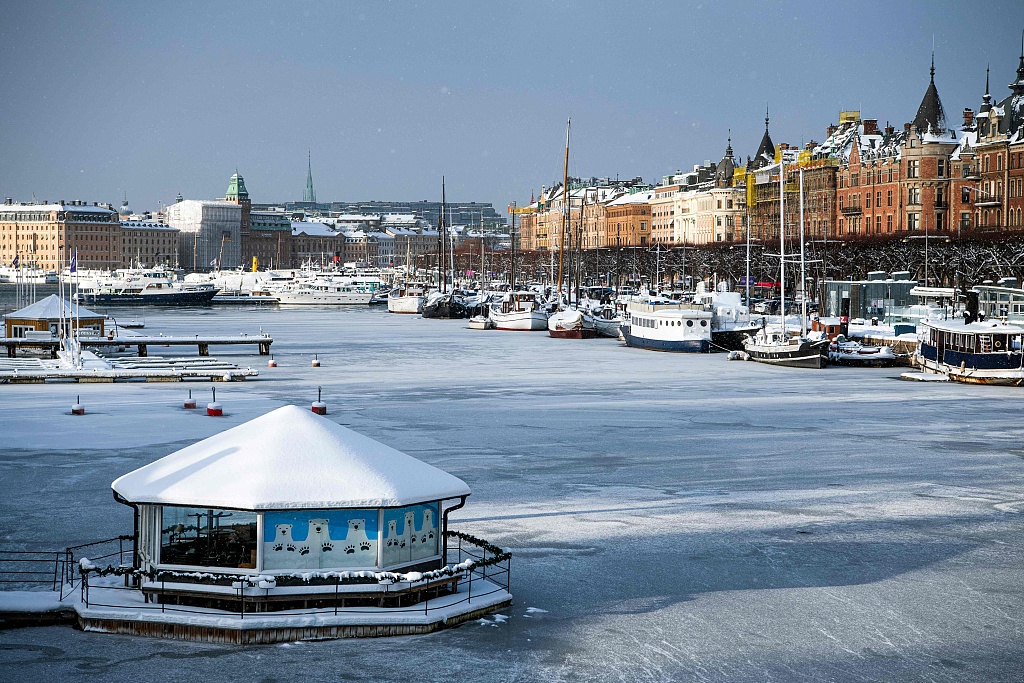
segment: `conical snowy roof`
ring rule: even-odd
[[[461,479],[304,409],[293,406],[285,406],[238,426],[198,442],[121,477],[112,483],[113,490],[128,502],[258,510],[350,508],[355,507],[394,507],[470,495],[470,489]]]
[[[105,318],[103,314],[97,313],[63,299],[57,295],[53,294],[5,316],[10,318],[34,320],[55,320],[61,318],[61,308],[63,308],[63,316],[68,317],[74,316],[90,318]]]

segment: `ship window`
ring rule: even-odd
[[[701,327],[706,327],[707,325],[707,321],[705,320],[701,320]]]
[[[687,320],[687,327],[692,327],[693,325],[693,321],[691,320]]]

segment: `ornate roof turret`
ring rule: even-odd
[[[1022,36],[1021,53],[1018,67],[1016,72],[1017,78],[1009,87],[1016,95],[1024,94],[1024,31],[1022,31]]]
[[[119,216],[123,218],[130,216],[132,213],[125,192],[124,198],[118,212]]]
[[[775,155],[775,146],[769,134],[769,122],[768,109],[766,105],[765,127],[765,131],[759,146],[753,160],[753,168],[760,168],[773,162]]]
[[[715,178],[715,183],[716,187],[727,187],[732,185],[734,176],[735,168],[734,154],[731,145],[731,130],[730,130],[725,154],[716,167]]]
[[[934,54],[933,52],[930,72],[931,76],[930,82],[913,123],[914,127],[920,132],[932,131],[936,133],[944,132],[947,128],[945,113],[934,82],[935,69],[934,64]]]
[[[231,200],[248,199],[249,195],[244,184],[244,179],[240,176],[236,170],[235,174],[231,176],[228,189],[225,195],[226,199]]]

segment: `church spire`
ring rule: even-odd
[[[933,51],[930,72],[930,82],[913,122],[914,127],[921,133],[931,131],[937,134],[943,133],[947,129],[945,113],[938,94],[934,79],[935,70],[934,65],[934,53]]]
[[[306,187],[303,199],[303,203],[316,203],[315,193],[313,187],[313,182],[311,168],[311,150],[308,150],[308,163]]]

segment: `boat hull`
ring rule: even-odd
[[[400,314],[418,314],[422,312],[424,296],[406,296],[404,297],[390,297],[388,300],[388,312]]]
[[[510,331],[541,331],[547,329],[547,316],[541,311],[515,311],[507,313],[501,313],[491,310],[490,317],[494,324],[496,329]]]
[[[751,326],[747,328],[736,328],[728,330],[718,330],[712,329],[711,336],[711,346],[713,350],[720,351],[740,351],[744,350],[744,341],[749,335],[753,335],[759,328],[756,326]]]
[[[210,289],[199,291],[173,291],[147,295],[137,294],[123,294],[78,292],[74,298],[76,302],[93,305],[102,304],[117,306],[155,305],[210,305],[218,289]]]
[[[549,334],[552,338],[571,339],[594,339],[597,335],[596,330],[591,328],[580,328],[578,329],[565,329],[553,330],[549,329]]]
[[[922,342],[914,358],[915,364],[924,371],[948,377],[949,380],[962,383],[1018,387],[1024,385],[1024,360],[1020,352],[971,354],[947,350],[941,353],[942,361],[938,360],[941,352],[933,345]]]
[[[710,350],[710,340],[705,339],[672,340],[652,339],[631,334],[628,327],[624,325],[620,328],[627,346],[651,350],[671,352],[706,353]]]
[[[807,342],[787,348],[783,345],[759,344],[748,344],[744,349],[753,361],[786,367],[813,369],[821,369],[828,366],[827,354],[828,350],[828,340],[813,342]]]

